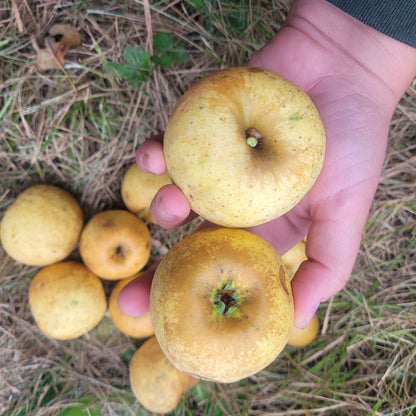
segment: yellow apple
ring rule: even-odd
[[[35,276],[31,282],[29,289],[29,304],[34,318],[40,330],[50,337],[60,340],[67,340],[76,338],[91,330],[100,322],[107,308],[107,304],[103,287],[101,280],[87,269],[82,263],[71,261],[65,261],[44,267]]]
[[[287,212],[302,199],[317,179],[323,163],[325,148],[325,132],[317,110],[308,95],[297,86],[277,73],[258,67],[238,67],[218,71],[204,78],[192,86],[178,101],[168,121],[164,135],[164,155],[170,177],[186,196],[192,209],[206,219],[219,225],[233,227],[247,227],[267,222]]]
[[[306,241],[302,240],[294,246],[283,255],[282,256],[282,260],[285,266],[290,280],[292,280],[296,272],[300,266],[302,262],[306,261],[308,259],[305,252],[305,242]]]
[[[123,177],[121,185],[121,195],[124,203],[128,210],[138,215],[140,218],[153,223],[156,223],[149,211],[151,202],[157,191],[163,186],[172,183],[167,173],[163,175],[158,175],[141,171],[135,163],[128,168]]]
[[[132,277],[120,280],[114,287],[109,298],[109,310],[110,316],[115,326],[123,333],[134,338],[146,338],[154,334],[153,326],[151,321],[150,312],[148,312],[141,316],[128,316],[119,309],[117,298],[119,293],[128,283],[137,278],[137,275]],[[142,280],[143,286],[147,287],[150,283],[146,280]]]
[[[233,382],[254,374],[269,365],[286,345],[294,321],[294,308],[290,283],[280,257],[271,245],[257,235],[241,229],[225,228],[208,228],[191,234],[177,243],[160,262],[153,279],[150,297],[150,311],[155,334],[163,351],[176,368],[199,378],[221,382]]]
[[[108,210],[94,215],[88,222],[81,233],[79,249],[83,261],[90,270],[102,278],[110,280],[117,280],[130,277],[139,272],[146,264],[150,256],[151,240],[150,232],[142,220],[132,213],[125,210]]]
[[[65,259],[75,247],[79,239],[84,220],[82,209],[76,199],[68,192],[56,186],[40,184],[32,186],[23,191],[8,208],[0,224],[0,233],[2,245],[7,254],[21,263],[34,266],[45,266]]]
[[[156,338],[153,336],[143,343],[133,356],[129,364],[130,382],[133,392],[138,401],[149,411],[155,413],[168,413],[174,410],[177,406],[180,400],[186,391],[197,384],[199,380],[176,369],[169,361],[161,349]]]

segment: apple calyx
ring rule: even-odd
[[[263,138],[256,128],[248,128],[245,133],[246,137],[246,141],[249,146],[254,149],[261,148],[263,144]]]
[[[224,280],[212,291],[211,295],[210,300],[213,306],[213,316],[217,318],[222,317],[238,318],[242,316],[241,305],[242,300],[242,296],[240,291],[234,287],[233,281],[228,281]]]
[[[117,257],[124,258],[125,256],[126,249],[125,248],[121,243],[114,248],[114,256]]]

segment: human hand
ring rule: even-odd
[[[299,0],[294,3],[284,26],[268,45],[252,57],[248,64],[268,68],[283,75],[298,85],[309,94],[319,112],[326,130],[327,146],[324,165],[318,180],[301,202],[285,215],[273,221],[249,229],[271,243],[279,253],[283,254],[307,234],[306,252],[308,260],[301,265],[292,282],[295,305],[295,327],[304,328],[312,317],[320,303],[341,290],[350,276],[359,248],[361,237],[378,182],[384,158],[391,116],[398,101],[410,82],[416,67],[416,56],[414,50],[369,28],[322,0],[314,2]],[[182,224],[192,215],[188,201],[179,189],[173,185],[168,185],[159,191],[152,203],[151,213],[161,226],[169,228]],[[143,171],[162,174],[166,169],[160,137],[142,144],[137,153],[137,163]],[[119,308],[130,314],[141,314],[135,299],[135,288],[133,282],[119,297]],[[410,57],[410,71],[408,59],[405,63],[403,57]],[[146,273],[153,274],[154,267]]]

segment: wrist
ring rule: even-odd
[[[282,74],[297,84],[304,90],[309,93],[320,83],[331,78],[342,80],[349,90],[343,93],[364,95],[376,104],[385,116],[391,115],[399,100],[406,90],[416,73],[416,49],[391,38],[373,29],[347,14],[324,0],[295,0],[284,25],[276,36],[263,49],[253,56],[249,64],[266,67]]]
[[[337,51],[332,60],[327,63],[329,72],[334,69],[346,75],[355,65],[361,68],[356,68],[367,82],[374,81],[374,86],[368,84],[369,88],[378,86],[378,92],[386,97],[390,95],[394,108],[416,74],[416,49],[398,41],[366,25],[324,0],[296,0],[286,21],[289,26],[302,27],[306,30],[326,47]]]

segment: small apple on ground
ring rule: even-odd
[[[319,317],[315,314],[312,319],[306,327],[305,329],[301,329],[293,327],[288,340],[288,345],[296,347],[304,347],[310,344],[316,337],[318,333],[319,329]]]
[[[153,198],[159,189],[165,185],[172,184],[168,174],[158,175],[141,171],[135,163],[128,168],[123,177],[121,185],[121,195],[124,203],[128,210],[138,215],[139,218],[156,224],[156,222],[151,215],[149,211],[150,205]]]
[[[130,383],[134,394],[138,401],[148,410],[155,413],[169,413],[175,409],[185,392],[197,384],[199,380],[176,369],[169,361],[163,352],[158,343],[157,339],[153,336],[143,343],[133,356],[130,362],[129,368],[130,374]]]
[[[230,227],[248,227],[264,223],[284,214],[299,202],[310,189],[319,175],[323,162],[325,150],[325,132],[317,110],[308,95],[297,86],[279,74],[263,68],[251,67],[237,67],[218,71],[207,76],[192,86],[178,101],[168,121],[164,135],[164,154],[168,172],[172,180],[184,193],[194,211],[213,223]]]
[[[290,283],[280,257],[271,245],[258,236],[245,230],[228,228],[208,228],[196,232],[186,237],[174,246],[161,261],[155,272],[150,293],[150,311],[155,334],[163,351],[176,368],[199,378],[221,382],[233,382],[249,376],[261,370],[271,363],[286,345],[294,318],[294,308]]]
[[[32,186],[23,191],[8,208],[0,224],[0,235],[2,244],[7,254],[20,263],[33,266],[45,266],[65,259],[75,247],[79,239],[84,222],[84,216],[80,205],[70,193],[56,186],[40,184]]]
[[[120,280],[114,287],[109,298],[109,310],[110,316],[115,326],[123,333],[134,338],[146,338],[154,334],[153,326],[151,321],[150,312],[148,312],[141,316],[130,316],[125,314],[119,309],[117,300],[119,292],[130,282],[137,278],[137,276],[132,277]],[[141,300],[147,302],[148,302],[148,288],[150,284],[149,279],[141,278],[139,276],[137,283],[143,287],[143,296],[147,296]],[[137,301],[141,301],[138,298]]]
[[[133,276],[141,270],[146,264],[150,256],[151,242],[151,236],[149,231],[144,222],[132,213],[125,210],[109,210],[97,214],[92,217],[86,225],[81,235],[79,248],[82,259],[85,264],[92,272],[105,279],[112,280],[117,280]]]
[[[29,304],[34,318],[40,330],[51,338],[62,340],[74,339],[93,329],[101,320],[107,308],[107,304],[103,287],[102,281],[81,263],[72,261],[65,261],[44,267],[35,276],[31,282],[29,289]]]

